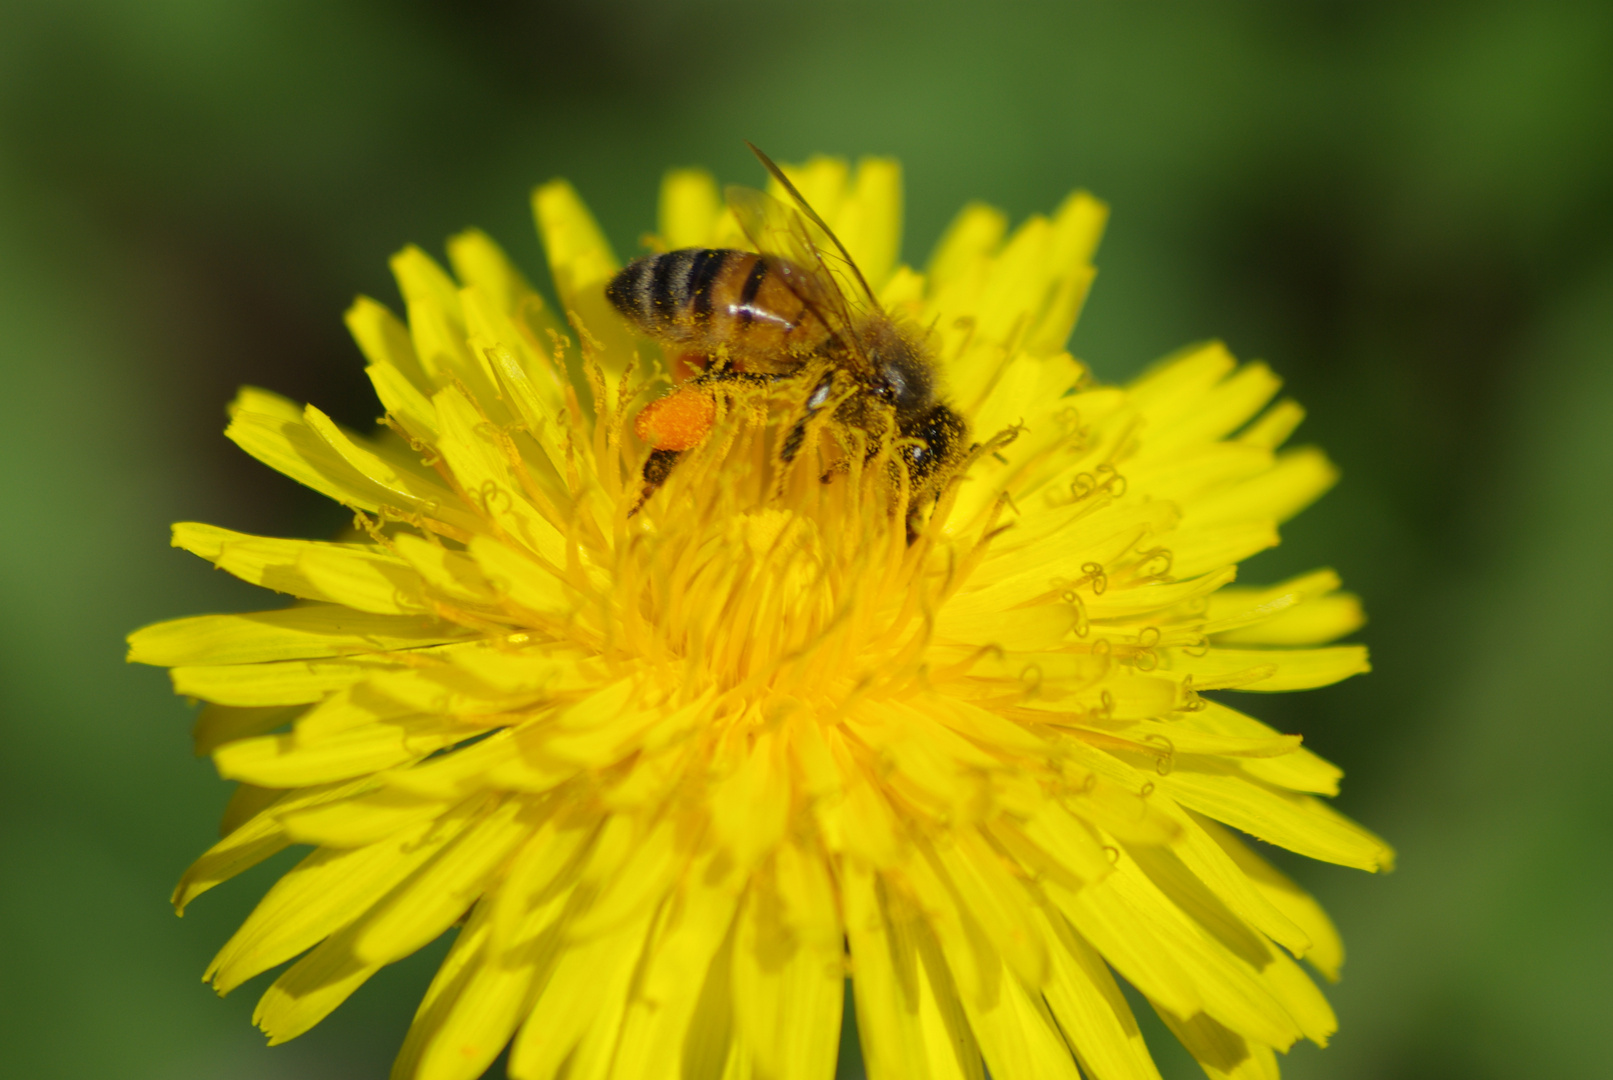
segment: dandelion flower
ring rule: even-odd
[[[195,741],[236,788],[219,840],[179,882],[177,906],[291,845],[313,848],[268,891],[205,974],[220,994],[291,960],[262,995],[254,1019],[276,1044],[310,1029],[381,968],[456,930],[393,1069],[395,1078],[478,1077],[507,1045],[512,1077],[830,1080],[849,994],[870,1077],[1136,1079],[1158,1076],[1116,975],[1136,989],[1212,1077],[1275,1077],[1277,1051],[1333,1033],[1334,1013],[1295,957],[1332,980],[1343,948],[1319,904],[1257,854],[1246,836],[1327,862],[1375,871],[1392,858],[1384,843],[1327,806],[1340,771],[1209,691],[1306,690],[1367,670],[1361,646],[1330,644],[1362,623],[1359,605],[1325,569],[1268,588],[1234,584],[1238,562],[1278,542],[1277,527],[1332,485],[1336,470],[1316,448],[1280,449],[1303,415],[1263,364],[1238,365],[1219,343],[1184,350],[1125,387],[1099,386],[1063,348],[1085,297],[1106,209],[1083,192],[1010,232],[1000,211],[972,204],[955,220],[922,273],[899,264],[900,176],[893,162],[814,160],[791,175],[853,254],[887,310],[931,331],[946,397],[984,446],[912,521],[885,442],[825,481],[819,474],[842,434],[827,429],[789,466],[777,451],[781,426],[808,389],[791,383],[723,399],[713,429],[635,514],[645,453],[632,418],[664,388],[654,350],[609,309],[603,288],[621,266],[572,188],[555,181],[534,194],[563,320],[481,232],[449,240],[450,273],[413,246],[392,259],[408,320],[363,297],[347,314],[386,416],[370,436],[260,389],[241,391],[226,434],[255,458],[352,509],[356,528],[343,543],[274,539],[182,522],[172,542],[245,580],[297,598],[288,608],[166,621],[131,636],[131,660],[169,666],[177,692],[204,701]],[[709,175],[677,171],[664,183],[658,247],[744,245]]]

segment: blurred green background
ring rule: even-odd
[[[278,865],[207,896],[180,922],[165,904],[173,880],[210,839],[227,790],[188,750],[188,712],[159,671],[123,665],[124,632],[161,617],[261,606],[263,598],[165,545],[168,522],[195,518],[249,531],[321,537],[342,523],[337,510],[252,462],[221,438],[222,407],[240,382],[260,383],[360,424],[377,413],[340,315],[357,290],[394,300],[384,261],[399,246],[479,223],[543,280],[527,190],[556,174],[576,181],[624,254],[652,224],[657,180],[666,167],[703,162],[728,179],[759,180],[741,137],[788,161],[814,152],[898,154],[908,169],[908,259],[922,260],[950,213],[971,197],[1026,215],[1085,185],[1115,207],[1098,283],[1073,348],[1111,381],[1184,342],[1219,335],[1241,356],[1269,358],[1312,413],[1303,433],[1335,454],[1346,480],[1245,575],[1253,581],[1328,563],[1368,599],[1375,673],[1323,692],[1241,701],[1346,767],[1343,807],[1399,845],[1403,868],[1386,878],[1294,865],[1338,917],[1350,947],[1332,1049],[1297,1048],[1284,1065],[1290,1078],[1592,1077],[1613,1062],[1613,783],[1609,783],[1613,562],[1613,5],[1584,3],[815,3],[613,0],[568,4],[345,0],[0,2],[0,639],[0,1075],[37,1078],[382,1078],[439,952],[389,970],[308,1037],[268,1050],[249,1024],[254,987],[219,1002],[198,976]],[[1161,1045],[1167,1078],[1196,1071]]]

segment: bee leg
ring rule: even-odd
[[[915,491],[928,487],[931,481],[943,476],[949,468],[957,464],[965,454],[963,443],[968,434],[967,423],[945,404],[939,404],[904,423],[899,424],[899,435],[914,441],[903,447],[901,454],[909,476],[909,481]]]
[[[639,498],[627,516],[631,518],[666,481],[683,451],[666,449],[656,449],[651,451],[643,467],[641,475],[643,488]]]
[[[833,388],[833,372],[826,372],[808,397],[804,409],[803,415],[796,420],[782,442],[780,448],[780,458],[786,464],[794,460],[804,443],[807,425],[816,414],[830,399]],[[826,474],[825,483],[830,478]]]
[[[841,458],[830,465],[820,477],[820,482],[826,484],[832,482],[837,476],[849,474],[851,470],[849,459]]]
[[[798,454],[804,442],[808,417],[801,417],[793,424],[780,445],[780,459],[787,464],[793,461]]]
[[[922,524],[917,509],[910,509],[906,516],[905,526],[907,547],[911,547],[922,535]]]
[[[760,387],[764,387],[776,380],[778,376],[770,376],[736,370],[731,366],[725,365],[711,368],[690,381],[696,385],[706,386],[728,383],[740,383]]]
[[[919,509],[923,502],[936,495],[966,454],[963,444],[968,436],[968,424],[946,404],[938,404],[898,425],[900,434],[911,441],[901,449],[902,463],[907,471],[912,498],[906,521],[908,545],[914,543],[922,531]]]

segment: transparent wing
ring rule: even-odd
[[[854,305],[848,297],[843,273],[837,273],[834,262],[816,240],[809,222],[799,213],[765,193],[746,187],[730,186],[726,192],[729,205],[744,232],[759,253],[786,264],[790,271],[785,280],[793,292],[819,315],[832,332],[851,345],[855,345],[855,330],[863,305]]]
[[[860,305],[865,304],[872,310],[878,310],[878,302],[867,282],[846,248],[778,165],[755,145],[747,141],[747,146],[786,193],[804,220],[802,227],[820,259],[839,264],[835,269],[848,277],[853,285],[845,290]]]
[[[787,263],[791,271],[786,283],[804,303],[813,309],[859,363],[868,364],[858,326],[880,310],[865,280],[837,238],[772,161],[751,147],[794,200],[794,208],[763,192],[738,185],[727,188],[727,201],[740,225],[759,253]]]

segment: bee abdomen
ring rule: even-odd
[[[649,333],[676,341],[700,335],[699,325],[710,320],[713,288],[733,260],[755,257],[736,250],[691,248],[636,259],[611,280],[606,289],[607,298],[624,315]]]

